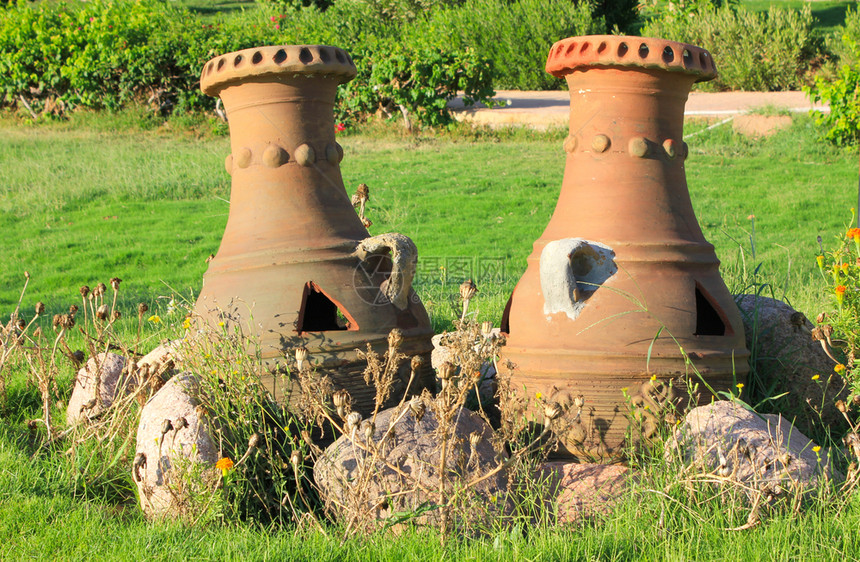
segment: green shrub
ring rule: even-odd
[[[804,89],[814,102],[823,102],[829,104],[830,113],[814,112],[814,117],[816,124],[824,129],[822,137],[838,145],[846,145],[855,144],[860,138],[860,101],[858,97],[860,93],[860,71],[854,66],[844,65],[839,68],[835,79],[817,78],[813,87]]]
[[[817,125],[823,128],[822,137],[838,145],[855,144],[860,138],[860,71],[860,11],[850,9],[846,14],[845,24],[840,39],[841,45],[838,52],[842,64],[837,71],[835,76],[817,76],[813,85],[805,90],[812,100],[829,104],[830,113],[815,112],[814,117]]]
[[[293,8],[283,14],[263,10],[215,24],[205,24],[184,9],[167,6],[158,0],[95,0],[74,9],[63,4],[16,5],[0,14],[0,101],[8,105],[22,101],[40,110],[43,105],[57,104],[66,110],[76,108],[115,109],[132,102],[146,102],[163,112],[211,109],[216,101],[200,93],[198,82],[202,64],[219,54],[256,46],[281,43],[324,43],[347,47],[358,66],[358,78],[341,91],[340,118],[363,119],[366,115],[394,104],[403,107],[422,124],[435,125],[451,120],[445,104],[461,90],[473,99],[484,100],[492,95],[490,66],[484,59],[468,49],[446,48],[414,48],[396,40],[399,24],[379,18],[368,3],[346,2],[322,12],[315,8]]]
[[[711,86],[720,89],[767,91],[796,89],[803,84],[805,75],[818,52],[819,46],[812,33],[813,19],[808,5],[799,10],[786,10],[771,8],[765,13],[756,13],[740,8],[725,6],[717,9],[706,6],[697,12],[665,15],[647,24],[642,31],[643,36],[664,38],[702,46],[712,52],[720,76]]]
[[[558,88],[563,82],[544,72],[546,58],[553,43],[566,37],[606,32],[603,18],[595,18],[591,5],[586,2],[575,3],[567,0],[467,0],[459,7],[439,8],[416,20],[403,30],[403,43],[443,48],[448,45],[457,50],[472,48],[491,61],[495,77],[494,86],[498,88],[537,90]]]

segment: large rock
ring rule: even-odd
[[[134,374],[130,375],[123,371],[127,361],[125,357],[114,353],[107,352],[98,354],[90,358],[77,374],[72,394],[67,407],[66,420],[69,425],[73,425],[93,416],[97,415],[112,405],[119,395],[124,396],[133,391],[137,385],[137,379]]]
[[[814,341],[811,334],[813,326],[805,316],[781,301],[756,295],[741,295],[736,299],[743,318],[747,346],[753,355],[759,380],[769,389],[768,395],[773,396],[788,393],[775,404],[779,411],[805,433],[812,433],[823,424],[838,433],[849,428],[844,417],[835,407],[836,400],[848,400],[849,391],[845,380],[834,372],[835,362],[828,357],[818,341]]]
[[[390,519],[393,515],[411,512],[417,515],[408,522],[423,525],[439,525],[440,510],[432,508],[438,505],[439,471],[441,464],[442,443],[437,418],[431,407],[431,400],[425,396],[421,398],[426,413],[419,420],[407,404],[379,412],[370,447],[380,451],[376,458],[366,452],[364,429],[360,428],[351,435],[342,436],[332,444],[315,464],[314,476],[327,507],[343,520],[355,519],[359,524],[371,526]],[[492,429],[477,415],[464,409],[459,412],[446,453],[448,492],[493,470],[498,464],[498,455],[492,444]],[[483,521],[491,514],[501,510],[506,501],[507,479],[505,472],[500,471],[461,495],[466,506],[462,503],[452,512],[451,523],[456,526],[467,519],[472,522]],[[478,437],[474,449],[470,444],[471,435]],[[393,421],[393,427],[389,437],[385,437]]]
[[[212,428],[212,423],[199,399],[199,380],[190,372],[175,375],[148,401],[142,410],[137,435],[136,455],[133,470],[133,477],[137,485],[141,506],[148,517],[182,517],[193,513],[195,494],[210,492],[217,481],[218,471],[213,467],[219,459],[219,447]]]
[[[583,464],[560,461],[546,462],[538,468],[539,479],[545,491],[546,500],[557,515],[557,523],[562,524],[569,524],[585,522],[596,517],[609,515],[613,509],[630,490],[630,484],[632,480],[630,469],[620,465]]]
[[[686,464],[693,463],[701,464],[704,470],[729,479],[751,485],[755,490],[769,485],[771,490],[780,489],[799,493],[817,486],[822,478],[840,480],[844,477],[830,467],[827,452],[817,446],[781,416],[771,415],[762,417],[733,401],[718,401],[708,405],[698,407],[689,411],[669,442],[666,452],[667,460],[681,458]]]

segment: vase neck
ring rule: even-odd
[[[243,253],[250,239],[258,249],[296,245],[330,247],[365,238],[368,234],[354,210],[346,193],[339,166],[344,153],[335,138],[333,109],[338,82],[326,76],[261,77],[230,85],[220,92],[229,119],[231,151],[225,164],[232,176],[230,216],[220,252],[228,253],[231,248]],[[309,231],[316,234],[309,240]]]

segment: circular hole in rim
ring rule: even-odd
[[[689,50],[684,48],[683,53],[683,60],[685,65],[688,66],[691,64],[692,60],[692,56]]]
[[[320,49],[319,55],[321,60],[324,64],[329,62],[331,57],[330,56],[328,52],[328,50],[323,48],[324,49]]]
[[[343,52],[336,48],[335,53],[335,58],[336,58],[338,62],[342,63],[342,64],[346,62],[346,60],[343,54]]]
[[[700,53],[699,58],[701,66],[706,69],[709,68],[709,58],[707,53],[703,51],[703,52]]]
[[[674,52],[671,47],[667,46],[663,50],[662,56],[663,62],[670,63],[674,60],[675,56]]]
[[[641,43],[638,50],[638,55],[642,58],[647,58],[649,54],[650,50],[647,44],[645,43]]]
[[[244,60],[243,55],[239,54],[234,58],[233,65],[236,66],[237,66],[241,64],[243,60]]]
[[[307,47],[304,47],[300,50],[299,59],[302,63],[306,64],[310,63],[313,59],[313,55]]]
[[[623,43],[620,43],[617,49],[617,56],[622,57],[623,57],[627,54],[629,49],[627,44],[625,42],[621,42]]]
[[[283,49],[279,49],[276,53],[273,58],[274,63],[280,64],[284,62],[287,58],[287,54],[285,50]]]
[[[262,60],[263,56],[261,55],[263,54],[258,51],[253,54],[251,61],[254,64],[259,64]]]
[[[606,42],[601,42],[598,47],[597,49],[597,53],[600,54],[601,54],[605,51],[607,47]]]

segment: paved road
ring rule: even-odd
[[[496,99],[503,103],[502,107],[489,108],[482,106],[475,108],[465,108],[461,99],[454,100],[449,104],[454,110],[456,119],[488,126],[497,127],[513,125],[523,125],[541,129],[553,126],[563,126],[567,124],[569,109],[569,95],[567,91],[545,91],[529,92],[504,90],[497,92]],[[826,106],[819,104],[813,105],[803,92],[792,91],[788,92],[750,92],[690,93],[685,112],[685,116],[710,117],[730,116],[745,113],[753,109],[770,106],[795,112],[806,112],[812,109],[828,111]]]

